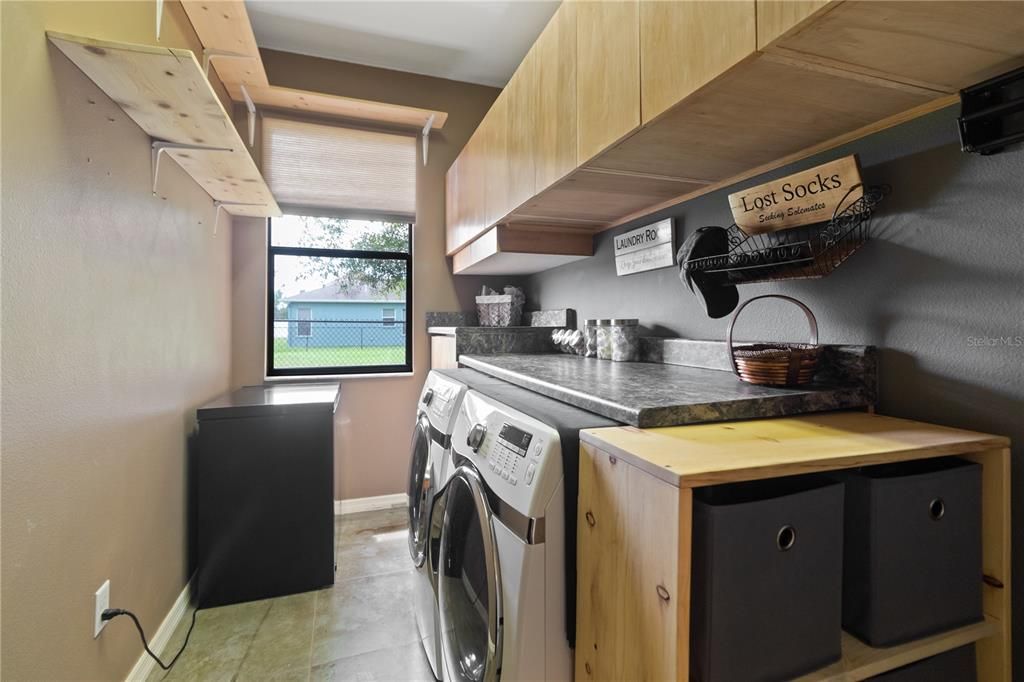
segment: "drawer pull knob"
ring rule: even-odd
[[[588,510],[585,515],[586,521],[590,527],[594,527],[596,524],[596,520],[592,512]]]
[[[656,588],[659,598],[666,602],[670,601],[670,595],[668,591],[664,586],[659,584]]]
[[[942,498],[934,498],[929,505],[929,512],[932,519],[936,521],[942,519],[945,513],[945,505]]]
[[[795,530],[791,525],[786,525],[780,529],[777,535],[777,546],[780,551],[788,551],[795,545]]]

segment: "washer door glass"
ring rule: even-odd
[[[429,521],[429,509],[434,492],[430,462],[431,443],[429,422],[425,415],[421,415],[414,430],[411,448],[411,456],[408,486],[409,548],[414,564],[418,567],[424,563]]]
[[[496,680],[501,658],[501,606],[500,583],[491,512],[483,485],[476,471],[470,467],[463,466],[458,468],[448,484],[441,539],[438,581],[438,590],[442,645],[447,674],[454,680],[469,681]]]

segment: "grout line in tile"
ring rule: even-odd
[[[248,657],[257,636],[267,619],[272,608],[273,604],[272,599],[267,601],[267,607],[258,625],[254,630],[246,648],[245,652],[232,676],[232,682],[237,682],[239,673]]]

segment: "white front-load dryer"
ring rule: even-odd
[[[564,476],[559,431],[487,395],[470,390],[463,399],[452,435],[452,455],[456,466],[439,503],[443,509],[438,576],[438,594],[441,632],[441,655],[446,681],[539,680],[572,680],[572,657],[565,633],[565,549]]]
[[[408,488],[409,550],[416,571],[414,591],[414,610],[418,631],[433,673],[439,679],[443,679],[439,656],[438,617],[436,590],[437,547],[431,552],[430,528],[434,499],[444,487],[451,473],[449,448],[451,432],[459,406],[469,386],[495,383],[500,381],[470,369],[432,370],[428,375],[419,399],[416,422],[412,439]],[[434,545],[439,545],[439,535],[435,533]]]

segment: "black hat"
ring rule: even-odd
[[[738,303],[738,291],[736,286],[728,282],[728,274],[724,272],[707,272],[695,266],[693,262],[699,259],[717,256],[726,257],[730,249],[727,229],[715,226],[707,226],[698,229],[688,237],[677,253],[677,261],[680,265],[680,279],[699,299],[709,317],[718,319],[727,316],[735,309]]]

